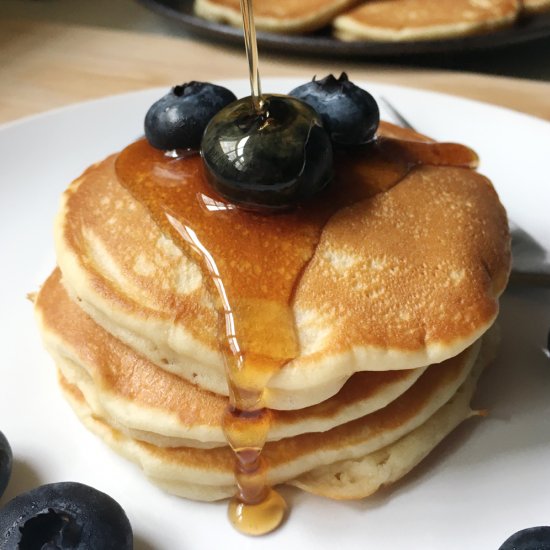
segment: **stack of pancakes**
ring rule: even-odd
[[[267,0],[253,0],[257,29],[271,32],[288,33],[300,33],[313,31],[330,26],[337,37],[343,40],[369,40],[384,41],[427,40],[456,37],[486,32],[512,24],[524,15],[550,9],[550,0],[314,0],[281,0],[274,2]],[[241,27],[240,0],[195,0],[195,12],[206,19]]]
[[[473,414],[469,404],[479,375],[495,350],[494,323],[511,264],[506,215],[490,182],[470,167],[433,164],[414,166],[398,184],[337,212],[325,226],[315,252],[297,284],[292,306],[301,353],[271,378],[264,397],[273,419],[264,453],[269,465],[268,478],[271,484],[287,483],[332,498],[361,498],[404,475],[459,423]],[[36,310],[45,345],[55,360],[63,392],[85,425],[120,453],[138,464],[150,479],[168,491],[192,499],[215,500],[235,494],[234,457],[224,438],[221,419],[229,401],[224,366],[217,339],[217,312],[201,266],[155,224],[147,210],[117,181],[115,154],[85,171],[65,192],[54,230],[58,265],[36,297]],[[339,176],[387,181],[395,167],[389,159],[367,166],[340,163]],[[425,140],[417,134],[383,124],[379,133],[401,137],[413,144]]]

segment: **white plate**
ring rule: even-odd
[[[15,459],[14,476],[0,503],[41,483],[68,480],[82,481],[114,496],[126,510],[134,529],[137,550],[164,550],[229,548],[279,548],[413,549],[432,550],[496,549],[516,529],[550,523],[550,363],[541,352],[550,324],[550,292],[540,289],[509,290],[502,305],[503,342],[497,363],[484,377],[477,403],[491,410],[487,419],[469,421],[458,430],[413,473],[392,488],[364,502],[333,502],[286,489],[292,512],[284,527],[263,539],[249,539],[234,532],[226,520],[226,504],[202,504],[170,497],[148,483],[135,466],[111,452],[103,443],[81,426],[58,392],[53,364],[42,348],[26,293],[36,289],[55,264],[51,228],[61,192],[85,167],[127,144],[142,133],[142,120],[147,108],[165,90],[151,90],[80,104],[0,127],[0,255],[1,267],[0,304],[0,428],[11,442]],[[372,85],[367,88],[388,98],[420,130],[439,139],[464,142],[474,147],[481,155],[481,171],[493,180],[512,218],[550,251],[548,215],[550,208],[549,163],[550,123],[500,108],[443,95],[390,86]],[[284,92],[301,83],[295,80],[264,80],[265,91]],[[226,83],[240,96],[248,94],[245,81]]]

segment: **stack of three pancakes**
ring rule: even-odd
[[[446,161],[435,154],[429,163],[418,161],[396,180],[397,161],[373,155],[359,161],[351,155],[337,163],[337,179],[369,180],[370,196],[339,210],[329,219],[293,293],[291,307],[300,353],[269,378],[262,398],[271,412],[271,427],[263,453],[269,466],[268,479],[271,484],[287,483],[332,498],[362,498],[403,476],[461,421],[471,416],[470,401],[480,373],[495,349],[494,322],[511,263],[506,215],[489,181],[469,166]],[[36,311],[46,347],[55,360],[63,392],[85,425],[121,454],[138,463],[151,480],[173,494],[200,500],[216,500],[235,494],[234,456],[224,437],[221,421],[228,404],[228,387],[219,343],[216,301],[200,263],[155,223],[150,211],[122,186],[116,172],[117,154],[89,168],[65,192],[55,230],[58,266],[37,295]],[[430,141],[382,123],[380,134],[400,139],[401,148],[414,155],[418,144]]]

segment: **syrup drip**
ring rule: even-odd
[[[230,520],[239,531],[253,535],[264,534],[277,527],[284,517],[286,508],[284,500],[268,485],[268,467],[261,454],[269,430],[270,411],[263,406],[263,393],[271,377],[300,352],[292,310],[293,291],[314,253],[324,226],[332,215],[342,208],[388,190],[399,182],[418,164],[476,167],[477,157],[474,152],[461,145],[413,142],[381,138],[374,143],[348,151],[340,151],[335,158],[335,178],[327,188],[305,205],[292,211],[269,216],[239,209],[218,197],[208,184],[200,155],[169,156],[152,147],[143,139],[129,146],[118,155],[116,171],[121,184],[146,208],[163,233],[169,235],[185,254],[196,257],[213,296],[218,298],[220,346],[225,357],[230,393],[230,406],[223,420],[226,437],[236,456],[235,474],[239,490],[229,507]]]

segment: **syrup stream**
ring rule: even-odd
[[[269,379],[285,361],[270,355],[254,353],[254,349],[248,355],[241,350],[237,335],[234,314],[225,292],[218,289],[223,300],[226,344],[222,343],[230,396],[230,404],[223,418],[223,428],[228,442],[235,454],[235,476],[238,490],[236,496],[231,500],[228,511],[229,520],[237,530],[248,535],[262,535],[278,527],[286,515],[287,506],[283,498],[267,484],[268,466],[261,454],[270,428],[270,411],[263,407],[263,393]],[[245,46],[248,63],[252,103],[256,112],[261,115],[264,110],[258,65],[258,53],[253,11],[252,0],[240,0]],[[264,315],[252,313],[252,319],[258,321],[264,320],[260,325],[262,332],[259,337],[267,340],[274,320],[265,320]],[[243,315],[247,318],[251,314],[247,312]]]
[[[256,34],[253,11],[252,0],[240,0],[241,9],[243,20],[244,39],[246,52],[249,68],[249,75],[251,90],[251,96],[254,107],[257,113],[261,115],[263,108],[263,102],[262,98],[258,64],[258,52]]]
[[[229,506],[229,519],[240,532],[259,536],[276,528],[285,517],[286,503],[268,484],[268,467],[261,453],[269,431],[270,411],[263,407],[264,390],[270,378],[299,352],[291,306],[294,289],[315,251],[325,224],[339,210],[392,188],[419,164],[475,167],[478,157],[466,147],[450,144],[410,142],[381,138],[374,143],[356,150],[340,151],[335,158],[335,178],[325,191],[311,200],[307,207],[271,216],[263,216],[236,208],[220,200],[208,185],[199,155],[168,156],[141,140],[129,146],[118,155],[115,168],[119,181],[148,211],[163,233],[167,234],[184,252],[197,258],[212,296],[217,297],[219,317],[218,338],[225,359],[230,392],[230,406],[224,416],[223,424],[227,439],[235,454],[235,475],[239,491]],[[180,315],[188,317],[198,312],[183,309]],[[202,325],[199,317],[189,328]]]
[[[403,146],[393,140],[380,142],[360,159],[345,158],[347,177],[314,201],[309,209],[298,213],[283,214],[271,220],[245,213],[212,197],[204,179],[198,157],[177,153],[166,157],[139,141],[122,152],[117,161],[117,173],[122,184],[147,207],[160,227],[174,236],[182,248],[198,255],[211,289],[219,298],[219,342],[225,363],[229,392],[229,405],[223,419],[223,428],[228,442],[235,454],[235,474],[237,493],[230,503],[228,511],[230,521],[237,530],[248,535],[262,535],[278,527],[285,517],[287,508],[285,501],[267,482],[268,465],[261,453],[269,432],[271,412],[263,406],[265,389],[271,377],[299,353],[291,305],[293,290],[315,249],[323,227],[330,216],[341,207],[385,190],[401,180],[421,158],[444,162],[449,158],[447,149],[440,158],[438,147],[424,144]],[[260,115],[264,114],[265,106],[261,90],[252,0],[240,0],[253,108]],[[244,277],[240,264],[253,266],[258,270],[252,278]],[[272,266],[287,269],[288,280],[281,282]],[[365,188],[364,162],[373,177]],[[176,180],[187,183],[178,188],[171,184]],[[205,210],[195,200],[200,196]]]

